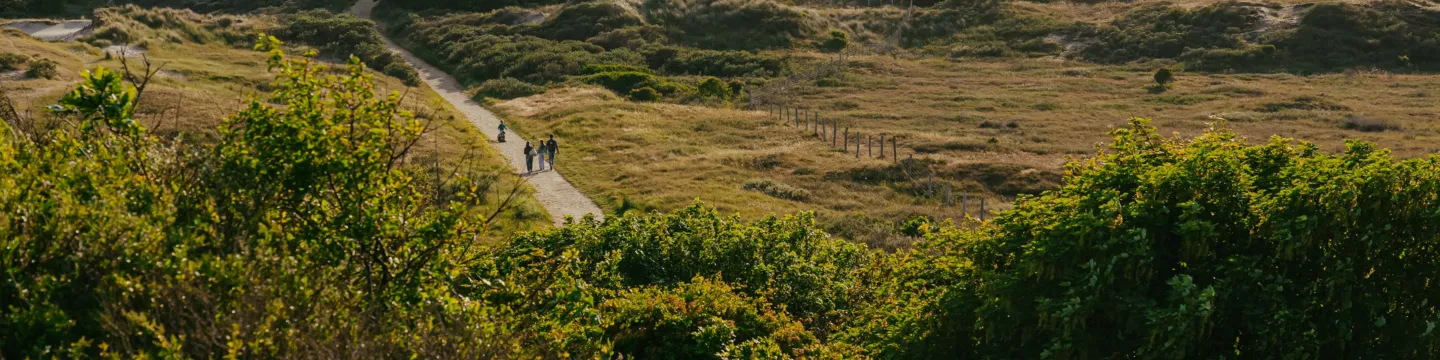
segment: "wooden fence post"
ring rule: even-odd
[[[870,135],[866,135],[866,141],[867,157],[872,158],[873,158],[873,139],[871,139]]]
[[[962,199],[961,203],[962,213],[962,218],[966,217],[968,209],[968,192],[962,192]]]
[[[838,121],[832,121],[832,134],[831,132],[832,148],[838,145],[837,139],[839,135]]]
[[[934,194],[934,173],[932,169],[929,178],[929,183],[927,187],[927,198],[933,198]]]
[[[948,207],[953,205],[952,186],[950,182],[945,182],[945,197],[944,204]]]
[[[985,203],[985,199],[982,194],[980,198],[980,219],[982,222],[984,221],[986,216]]]
[[[849,134],[849,130],[848,126],[845,130],[845,136],[844,147],[841,148],[845,150],[845,152],[848,152],[848,148],[849,142],[848,144]]]
[[[892,136],[892,154],[894,157],[896,162],[898,162],[898,142],[896,138]]]
[[[856,137],[856,151],[855,155],[856,159],[860,159],[861,150],[861,146],[860,142],[861,140],[861,136],[859,132],[857,130]]]

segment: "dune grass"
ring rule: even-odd
[[[1343,149],[1345,139],[1364,139],[1406,158],[1440,152],[1440,127],[1429,121],[1439,111],[1430,97],[1440,93],[1433,76],[1359,72],[1322,75],[1177,73],[1177,80],[1163,93],[1150,93],[1154,68],[1144,64],[1107,66],[1047,59],[963,60],[857,57],[849,72],[822,85],[800,88],[787,102],[819,113],[820,118],[874,136],[900,137],[900,158],[916,157],[921,178],[929,168],[937,173],[937,194],[949,181],[956,197],[970,193],[970,213],[978,212],[977,196],[985,196],[989,210],[1008,208],[1007,199],[1056,187],[1067,159],[1090,157],[1098,144],[1110,142],[1108,130],[1125,126],[1129,117],[1149,117],[1162,131],[1191,137],[1220,122],[1256,143],[1276,134],[1311,141],[1332,152]],[[630,102],[601,88],[568,88],[500,103],[494,107],[522,133],[534,137],[554,132],[563,144],[560,169],[585,192],[609,209],[674,210],[699,199],[748,217],[808,210],[818,211],[823,225],[840,235],[885,246],[896,237],[882,234],[910,217],[959,218],[959,207],[943,207],[938,200],[926,196],[928,179],[893,181],[904,174],[892,160],[855,159],[853,153],[844,153],[764,112],[695,106]],[[782,184],[809,196],[775,196],[756,183]],[[1383,128],[1356,126],[1356,119],[1385,124]]]

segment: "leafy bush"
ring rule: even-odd
[[[1245,46],[1240,36],[1242,32],[1253,27],[1260,17],[1254,9],[1232,2],[1222,2],[1190,10],[1165,4],[1145,5],[1130,11],[1110,23],[1092,27],[1084,26],[1076,27],[1071,31],[1079,37],[1095,39],[1095,43],[1083,49],[1080,55],[1087,59],[1102,62],[1124,62],[1147,58],[1177,58],[1188,49],[1239,49]]]
[[[1343,358],[1429,357],[1440,351],[1440,339],[1433,337],[1437,313],[1429,290],[1415,285],[1434,277],[1436,257],[1412,255],[1433,253],[1440,231],[1428,225],[1440,220],[1440,163],[1433,158],[1399,161],[1365,143],[1351,142],[1343,155],[1324,155],[1313,145],[1276,139],[1265,145],[1247,146],[1229,131],[1213,131],[1187,143],[1159,135],[1139,119],[1129,128],[1116,131],[1111,150],[1094,160],[1070,164],[1066,170],[1074,174],[1057,190],[1019,201],[1015,209],[997,217],[993,226],[975,231],[945,228],[933,233],[915,254],[941,254],[898,258],[896,266],[881,274],[891,297],[862,312],[846,339],[860,343],[876,357],[1087,358],[1119,356],[1174,358],[1206,358],[1244,354],[1261,358],[1292,358],[1324,353]]]
[[[536,34],[551,40],[585,40],[628,27],[643,25],[644,21],[636,12],[617,2],[609,1],[589,1],[566,6],[549,18],[536,30]],[[622,34],[610,34],[613,36]]]
[[[715,77],[707,77],[699,82],[696,87],[698,96],[724,99],[730,98],[731,90],[726,83]]]
[[[704,0],[646,0],[643,4],[646,18],[652,24],[669,28],[669,38],[682,44],[699,48],[723,50],[753,50],[794,46],[798,40],[808,38],[820,32],[819,25],[800,9],[769,0],[708,1]]]
[[[25,76],[31,78],[39,78],[52,79],[58,75],[57,63],[48,59],[38,58],[28,62],[28,67],[24,73]]]
[[[620,64],[589,64],[584,67],[583,72],[585,74],[590,75],[609,72],[632,72],[653,74],[653,70],[650,69],[643,66]]]
[[[1170,83],[1176,80],[1172,72],[1169,68],[1161,68],[1154,73],[1153,78],[1156,84],[1156,88],[1163,91],[1169,83]]]
[[[637,88],[628,92],[628,98],[634,101],[638,101],[647,102],[659,100],[661,96],[660,93],[653,88],[649,87],[640,87],[642,88]]]
[[[839,30],[832,30],[829,34],[829,38],[826,39],[817,46],[822,50],[829,52],[839,52],[845,49],[849,44],[848,34],[846,32]]]
[[[752,179],[745,182],[743,186],[745,190],[757,191],[773,197],[789,200],[800,201],[804,201],[809,199],[810,195],[809,191],[804,189],[795,187],[768,179]]]
[[[588,42],[603,47],[608,50],[622,49],[638,50],[652,44],[659,45],[669,42],[663,27],[650,25],[628,27],[607,31],[585,40]]]
[[[618,94],[629,94],[632,90],[644,87],[654,87],[658,82],[654,75],[648,73],[625,71],[619,72],[606,72],[589,75],[582,80],[586,83],[599,85],[611,90]]]
[[[0,53],[0,71],[13,71],[21,69],[21,65],[25,65],[29,62],[30,57],[22,54],[8,53]]]
[[[374,22],[367,19],[362,19],[349,14],[334,14],[325,10],[312,10],[282,17],[281,22],[287,24],[276,33],[277,37],[318,47],[323,55],[345,58],[356,56],[369,66],[390,76],[403,80],[408,86],[417,86],[420,80],[417,72],[397,54],[388,50]]]
[[[534,85],[512,78],[502,78],[484,81],[477,89],[477,95],[487,97],[499,99],[510,99],[543,93],[546,88]]]

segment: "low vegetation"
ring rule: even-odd
[[[419,84],[419,77],[417,72],[397,54],[386,48],[382,36],[373,21],[358,18],[348,14],[334,14],[326,10],[312,10],[291,15],[280,15],[277,22],[285,25],[277,29],[276,36],[287,40],[316,46],[324,56],[347,59],[351,56],[358,57],[368,66],[403,81],[406,85],[415,86]]]
[[[1313,145],[1282,139],[1251,147],[1223,128],[1188,140],[1161,137],[1142,119],[1116,131],[1107,152],[1068,165],[1065,186],[1025,199],[990,223],[967,229],[914,217],[899,229],[924,241],[891,254],[828,236],[808,213],[746,221],[699,203],[671,213],[581,220],[562,229],[520,234],[489,248],[472,243],[494,216],[475,181],[463,176],[457,185],[427,186],[415,168],[394,163],[422,129],[397,103],[374,93],[357,58],[341,77],[319,77],[324,68],[274,52],[276,107],[256,101],[222,123],[221,141],[208,151],[156,140],[132,119],[134,93],[116,73],[97,68],[63,101],[59,112],[80,126],[41,133],[20,130],[15,113],[1,111],[0,188],[29,190],[0,192],[0,246],[18,251],[2,259],[0,349],[7,357],[84,356],[120,357],[319,356],[358,347],[385,357],[714,357],[1045,358],[1243,356],[1283,358],[1323,352],[1339,358],[1399,358],[1440,356],[1432,292],[1422,284],[1435,276],[1440,159],[1396,160],[1368,143],[1352,142],[1344,154],[1325,154]]]

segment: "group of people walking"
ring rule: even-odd
[[[527,171],[527,173],[531,173],[535,171],[535,157],[539,156],[539,170],[544,171],[548,162],[549,167],[553,170],[555,165],[555,159],[558,152],[558,144],[553,134],[550,134],[548,141],[538,141],[538,148],[527,141],[524,148],[524,153]],[[505,133],[508,127],[502,120],[499,125],[499,134],[497,138],[498,142],[504,142]]]
[[[524,150],[527,168],[527,172],[534,172],[534,159],[538,154],[539,160],[538,164],[540,171],[544,171],[548,162],[549,167],[553,170],[558,150],[558,144],[554,138],[554,134],[551,134],[548,141],[538,141],[538,147],[533,147],[527,140]]]

